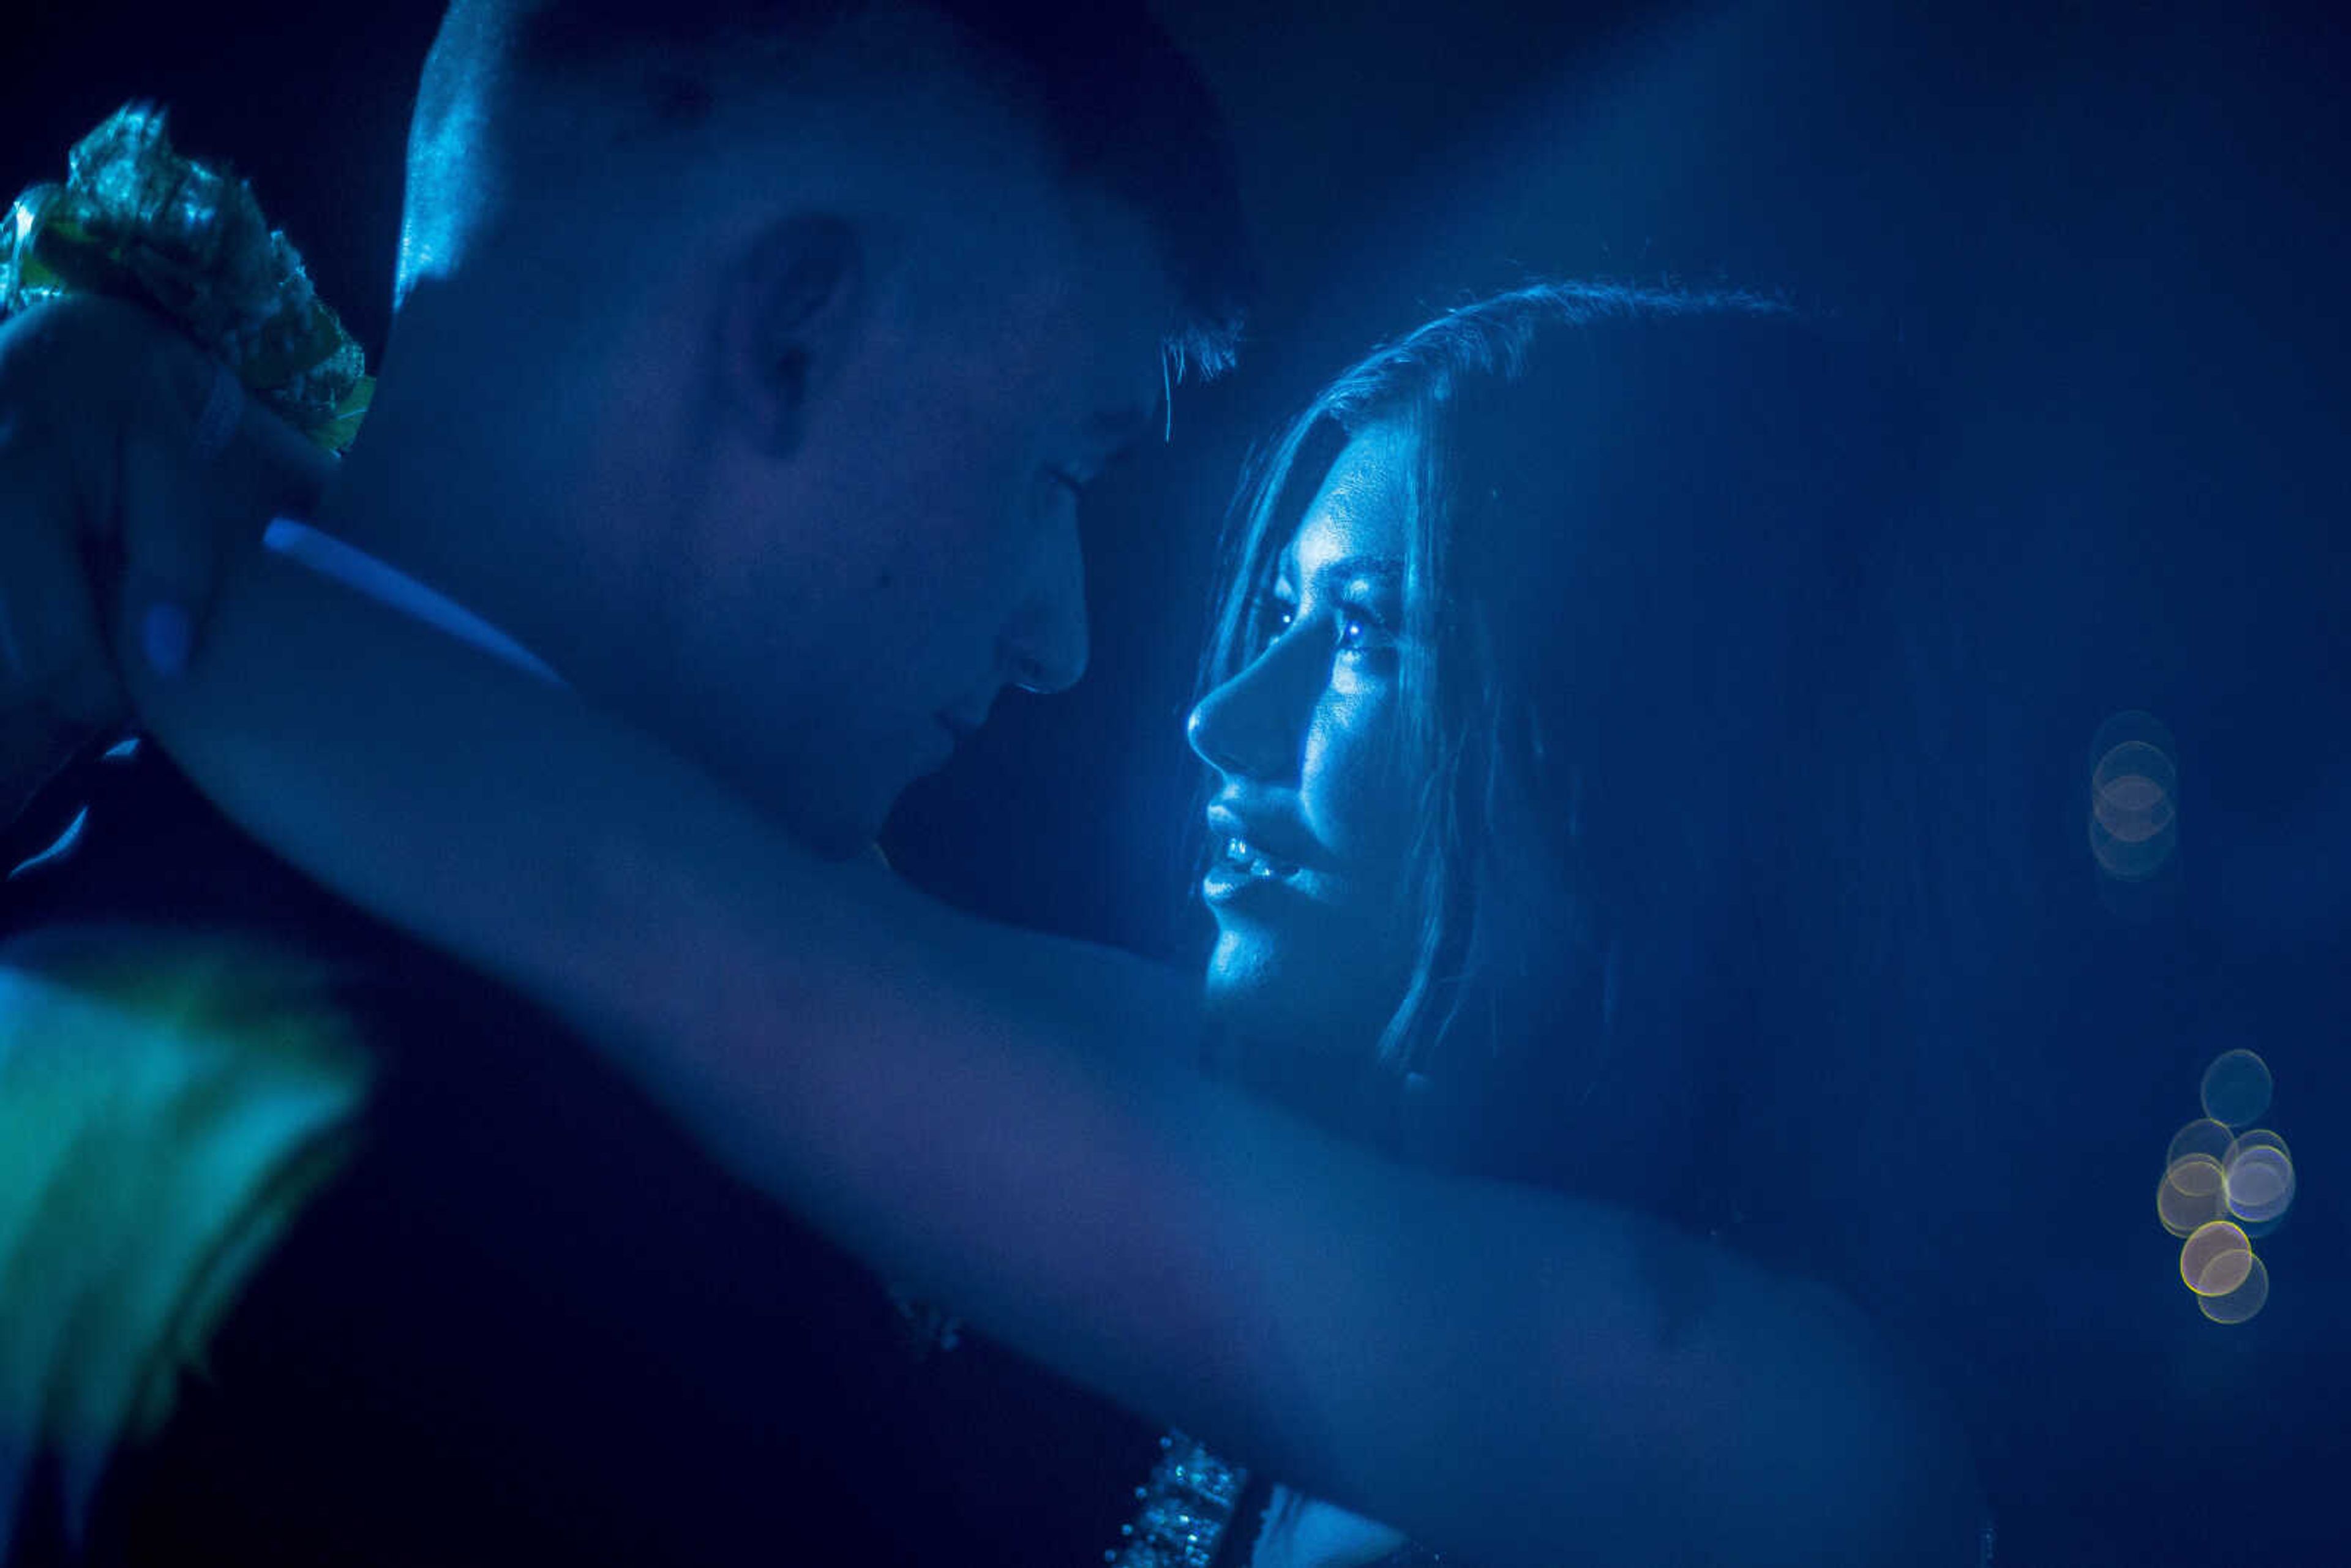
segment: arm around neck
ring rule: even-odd
[[[1201,1018],[1192,985],[1127,955],[975,921],[921,897],[870,862],[819,860],[693,768],[580,702],[279,559],[256,554],[230,570],[189,673],[166,684],[131,663],[133,696],[158,737],[221,809],[328,886],[556,1009],[744,1178],[875,1265],[1050,1367],[1320,1494],[1481,1563],[1552,1563],[1564,1552],[1625,1563],[1972,1563],[1976,1498],[1962,1448],[1850,1306],[1639,1216],[1543,1192],[1450,1179],[1394,1165],[1207,1082],[1193,1070]]]

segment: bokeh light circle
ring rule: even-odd
[[[2282,1147],[2255,1144],[2234,1152],[2223,1166],[2224,1188],[2228,1210],[2239,1219],[2267,1224],[2282,1218],[2293,1202],[2296,1179],[2290,1156]]]
[[[2089,822],[2089,845],[2094,859],[2104,872],[2119,882],[2133,883],[2151,881],[2162,872],[2169,859],[2177,840],[2168,830],[2137,843],[2116,838],[2094,815]]]
[[[2237,1288],[2222,1295],[2198,1297],[2199,1308],[2207,1318],[2218,1323],[2236,1324],[2247,1322],[2262,1310],[2269,1297],[2270,1284],[2267,1270],[2258,1256],[2247,1253],[2250,1264],[2246,1276]]]
[[[2205,1155],[2222,1165],[2239,1142],[2238,1135],[2227,1124],[2210,1118],[2200,1118],[2186,1124],[2174,1135],[2163,1162],[2167,1170],[2178,1166],[2182,1159],[2192,1155]]]
[[[2214,1220],[2198,1228],[2184,1242],[2180,1257],[2180,1272],[2184,1284],[2199,1296],[2220,1296],[2233,1292],[2246,1281],[2253,1259],[2250,1240],[2241,1228],[2228,1220]]]
[[[2168,756],[2144,741],[2129,741],[2112,747],[2100,758],[2093,772],[2093,811],[2098,823],[2118,841],[2132,844],[2145,843],[2170,826],[2175,814],[2173,793],[2177,773]]]
[[[2282,1135],[2273,1129],[2263,1127],[2250,1129],[2236,1135],[2221,1156],[2224,1166],[2228,1159],[2255,1147],[2268,1147],[2285,1156],[2291,1164],[2290,1149]]]
[[[2213,1197],[2224,1191],[2226,1181],[2225,1166],[2221,1161],[2203,1153],[2184,1155],[2167,1174],[2168,1178],[2184,1194],[2196,1197]]]
[[[2200,1087],[2201,1103],[2207,1116],[2234,1127],[2245,1127],[2257,1121],[2268,1110],[2274,1086],[2273,1075],[2263,1059],[2252,1050],[2238,1049],[2222,1053],[2207,1068]]]
[[[2171,737],[2159,721],[2140,711],[2115,715],[2100,727],[2092,747],[2088,830],[2091,852],[2102,870],[2119,882],[2152,880],[2169,861],[2177,841],[2177,768]]]
[[[2168,1169],[2158,1189],[2156,1210],[2165,1229],[2174,1237],[2184,1239],[2203,1224],[2229,1217],[2225,1186],[2225,1173],[2220,1161],[2208,1155],[2189,1154]]]

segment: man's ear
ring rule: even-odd
[[[779,221],[762,232],[733,269],[719,322],[720,396],[728,417],[764,450],[779,456],[795,452],[804,438],[811,402],[821,395],[857,344],[869,304],[864,247],[850,222],[831,215],[800,215]]]

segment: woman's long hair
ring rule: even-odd
[[[1927,1209],[1967,1112],[1969,961],[1982,956],[1982,859],[1996,851],[1965,787],[1968,737],[1952,704],[1950,613],[1920,495],[1917,401],[1885,359],[1828,324],[1757,296],[1542,283],[1467,305],[1374,352],[1332,382],[1252,465],[1228,528],[1202,689],[1232,677],[1264,640],[1256,622],[1284,545],[1353,431],[1399,424],[1415,437],[1407,509],[1405,777],[1421,782],[1409,883],[1422,915],[1416,957],[1371,1066],[1371,1102],[1393,1112],[1382,1129],[1456,1167],[1627,1201],[1813,1272],[1886,1277],[1907,1190]]]

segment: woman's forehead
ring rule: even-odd
[[[1403,423],[1385,423],[1368,425],[1354,433],[1334,459],[1280,558],[1283,575],[1311,580],[1344,567],[1350,573],[1401,565],[1408,551],[1408,485],[1416,438]]]

